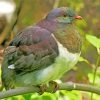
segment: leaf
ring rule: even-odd
[[[86,39],[94,46],[97,48],[100,48],[100,39],[92,35],[86,35]]]
[[[79,60],[79,62],[84,62],[88,63],[90,62],[86,59],[82,57],[80,57]]]

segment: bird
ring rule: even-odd
[[[34,25],[29,26],[24,29],[17,34],[16,35],[13,40],[9,43],[8,47],[4,50],[4,58],[2,64],[2,82],[6,90],[8,90],[16,87],[33,86],[38,86],[42,84],[45,84],[53,80],[56,80],[61,78],[64,74],[65,73],[72,69],[76,63],[77,63],[81,53],[82,41],[80,34],[75,23],[76,20],[80,20],[83,18],[82,17],[78,15],[75,11],[68,7],[60,7],[52,10],[42,19]]]

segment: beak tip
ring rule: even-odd
[[[76,18],[74,19],[80,19],[81,21],[82,17],[78,15],[74,17]]]

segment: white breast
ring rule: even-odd
[[[77,62],[78,59],[81,53],[82,52],[78,53],[72,53],[67,50],[67,48],[66,48],[60,43],[58,41],[53,34],[52,35],[56,41],[58,45],[59,55],[59,56],[64,58],[68,60],[73,62],[73,61]]]
[[[66,49],[68,48],[63,47],[63,45],[58,42],[59,55],[60,56],[65,58],[69,60],[70,61],[74,61],[79,57],[80,53],[71,53]]]

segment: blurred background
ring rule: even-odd
[[[3,59],[3,52],[9,43],[17,33],[23,29],[28,26],[36,23],[45,17],[48,12],[54,8],[63,6],[70,7],[76,11],[77,13],[83,17],[83,20],[76,23],[80,32],[81,36],[82,36],[83,44],[81,57],[78,63],[72,70],[68,72],[63,76],[61,80],[64,82],[72,81],[72,82],[89,84],[93,84],[94,77],[95,75],[95,86],[96,86],[100,87],[100,61],[98,61],[98,57],[100,56],[98,48],[97,48],[86,39],[86,36],[89,34],[93,36],[98,38],[100,41],[100,0],[0,0],[0,67]],[[40,96],[39,97],[37,93],[32,94],[28,94],[14,97],[6,99],[4,100],[90,100],[91,96],[91,93],[82,92],[76,91],[57,91],[59,92],[53,94],[47,93],[43,94],[45,95]],[[100,100],[100,96],[95,94],[94,93],[93,100]],[[96,71],[95,70],[95,66],[97,66]],[[0,86],[2,84],[1,80],[0,82]],[[92,42],[95,43],[95,41]],[[95,63],[99,62],[98,63],[98,64]]]

